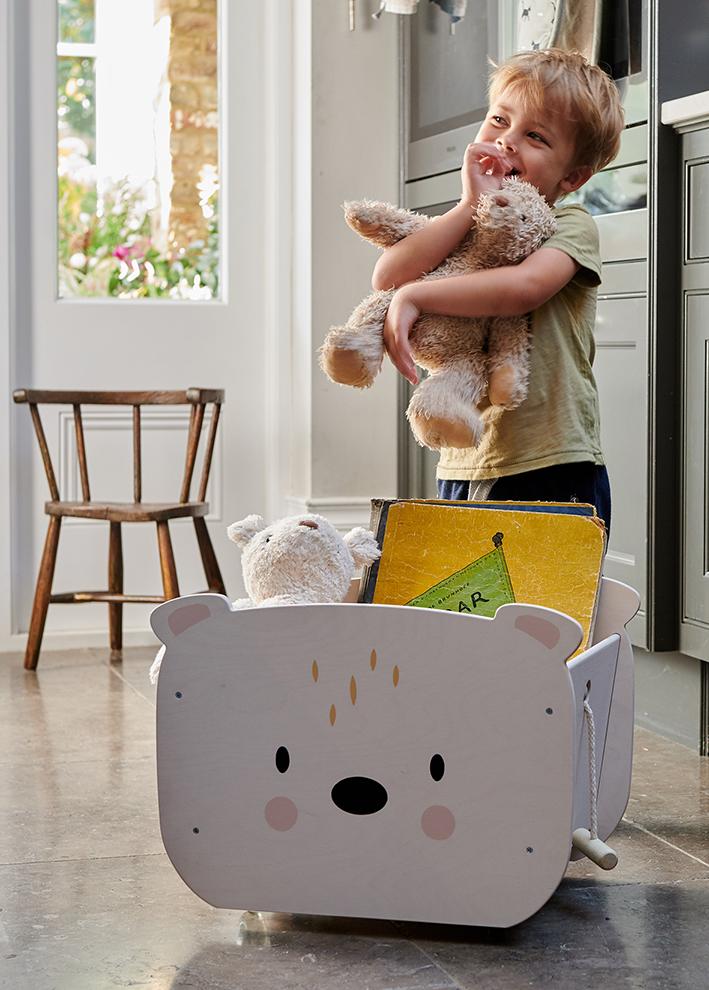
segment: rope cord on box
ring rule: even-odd
[[[585,719],[587,724],[589,763],[589,786],[590,808],[590,839],[598,839],[597,783],[596,752],[595,722],[593,712],[588,700],[584,699],[583,705]]]

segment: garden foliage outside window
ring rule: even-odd
[[[198,9],[188,0],[57,0],[58,226],[58,281],[60,298],[101,297],[207,300],[219,297],[219,174],[218,143],[217,0],[201,0]]]

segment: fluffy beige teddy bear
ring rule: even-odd
[[[245,587],[249,597],[232,602],[234,609],[269,606],[339,602],[345,598],[356,569],[374,562],[381,553],[373,533],[358,526],[342,536],[325,517],[315,514],[305,514],[284,518],[267,526],[260,515],[250,515],[228,527],[228,537],[242,548],[242,569]],[[163,645],[150,668],[150,681],[156,683],[165,650]]]
[[[415,323],[410,339],[414,360],[429,374],[414,391],[406,413],[417,442],[430,448],[475,446],[481,437],[483,426],[478,406],[486,394],[492,405],[514,409],[526,396],[529,361],[529,335],[526,317],[464,318],[425,314]],[[515,177],[506,177],[500,190],[480,196],[470,231],[452,254],[424,279],[440,278],[518,263],[541,246],[557,227],[552,209],[532,185]],[[345,326],[331,329],[320,351],[320,365],[332,381],[360,388],[370,387],[380,369],[384,353],[382,327],[394,290],[375,291],[356,307]],[[365,239],[385,248],[433,221],[429,217],[382,203],[365,201],[344,205],[347,223]]]

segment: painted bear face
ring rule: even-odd
[[[578,624],[558,613],[530,606],[504,605],[494,620],[394,606],[321,605],[232,612],[221,596],[195,596],[167,603],[153,613],[153,627],[167,647],[158,689],[158,771],[161,825],[166,848],[178,871],[195,892],[214,905],[283,911],[462,922],[469,916],[477,924],[511,924],[536,910],[555,889],[567,864],[573,785],[573,699],[565,661],[580,642]],[[528,895],[520,894],[519,875],[535,877]]]

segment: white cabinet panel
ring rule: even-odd
[[[685,294],[685,337],[684,398],[683,407],[684,449],[683,490],[684,497],[683,534],[682,636],[680,645],[683,651],[709,660],[709,292]]]
[[[597,351],[594,370],[598,386],[601,412],[601,441],[611,482],[612,502],[612,528],[604,572],[608,576],[622,581],[637,589],[641,596],[641,612],[631,629],[633,642],[644,647],[646,641],[645,625],[647,574],[646,558],[647,550],[647,304],[644,296],[611,296],[599,300],[596,333]]]
[[[706,261],[709,257],[709,162],[706,161],[688,165],[688,201],[689,213],[687,254],[690,261],[702,260]]]
[[[709,264],[709,128],[704,127],[683,135],[683,236],[684,254],[682,272],[682,383],[681,391],[682,427],[682,529],[680,644],[681,652],[709,661]]]

